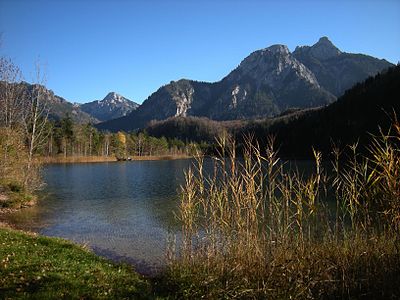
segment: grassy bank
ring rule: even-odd
[[[61,239],[36,236],[0,227],[0,299],[19,299],[23,298],[36,299],[150,299],[150,285],[127,265],[117,265],[97,256],[83,248]]]

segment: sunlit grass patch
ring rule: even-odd
[[[150,292],[149,285],[130,267],[126,265],[117,265],[105,259],[99,257],[87,250],[64,240],[30,235],[8,229],[0,229],[0,298],[11,299],[23,298],[44,299],[142,299],[148,299]]]

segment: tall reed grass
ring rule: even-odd
[[[295,169],[287,168],[275,151],[274,138],[269,138],[267,149],[261,149],[252,137],[247,137],[242,159],[237,158],[235,141],[224,135],[218,142],[220,153],[214,159],[213,174],[205,173],[203,157],[198,155],[196,164],[185,173],[186,182],[182,187],[179,217],[182,224],[182,241],[177,252],[172,244],[168,256],[170,265],[163,282],[165,289],[175,293],[177,298],[234,299],[264,299],[389,298],[400,297],[400,255],[399,251],[400,203],[400,123],[395,121],[390,131],[373,138],[366,155],[359,154],[357,144],[349,146],[351,155],[344,160],[344,154],[334,147],[332,166],[333,171],[329,177],[323,167],[321,153],[314,150],[314,172],[307,176]],[[327,195],[334,198],[334,209],[328,208]]]

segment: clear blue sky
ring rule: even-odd
[[[68,1],[0,0],[0,31],[2,35],[1,55],[11,57],[22,70],[27,81],[32,82],[35,62],[39,58],[40,62],[46,66],[47,86],[57,94],[70,101],[85,102],[103,98],[109,91],[115,91],[139,103],[143,101],[162,85],[181,78],[187,78],[204,81],[217,81],[238,65],[240,61],[253,51],[278,43],[285,44],[292,50],[298,45],[312,45],[322,36],[328,36],[335,45],[343,51],[369,54],[396,63],[400,60],[400,0],[328,1],[227,1],[167,1],[84,1],[72,0]]]

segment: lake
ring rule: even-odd
[[[6,216],[7,221],[22,229],[36,232],[48,236],[61,237],[82,244],[86,245],[96,253],[116,261],[123,261],[133,264],[138,271],[144,274],[152,274],[165,264],[164,258],[168,233],[179,233],[180,227],[174,216],[178,206],[179,198],[179,187],[184,181],[184,171],[193,164],[193,160],[185,160],[153,161],[144,161],[74,164],[60,164],[46,165],[44,169],[44,179],[47,184],[41,194],[41,198],[37,206],[21,210]],[[300,168],[310,170],[311,162],[299,162]],[[205,162],[205,169],[211,170],[212,161],[208,158]]]
[[[7,220],[22,229],[29,230],[48,236],[62,237],[88,246],[99,254],[118,261],[125,261],[134,265],[139,272],[146,273],[153,272],[163,265],[166,246],[166,238],[169,231],[174,232],[179,231],[179,227],[174,217],[179,201],[178,195],[179,187],[184,179],[183,171],[192,164],[192,160],[171,160],[167,161],[141,161],[79,164],[56,164],[44,166],[44,179],[47,184],[41,195],[41,199],[37,206],[25,209],[7,216]]]

